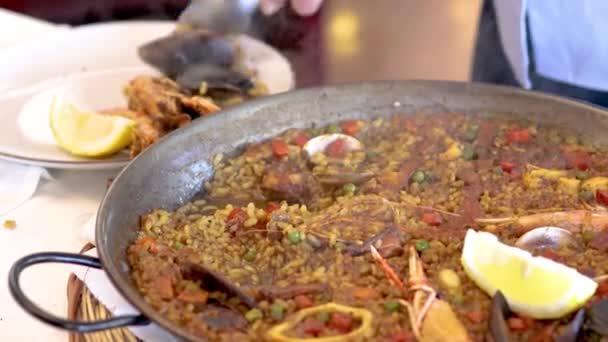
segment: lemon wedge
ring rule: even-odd
[[[51,105],[50,116],[50,126],[54,137],[58,145],[72,154],[81,157],[105,157],[116,153],[122,150],[132,142],[135,123],[131,120],[122,117],[97,114],[93,112],[81,111],[72,104],[57,97],[54,97]]]
[[[537,319],[547,319],[560,318],[582,306],[594,294],[598,284],[592,279],[581,274],[575,269],[543,257],[535,257],[527,251],[501,243],[494,234],[486,232],[477,232],[469,228],[465,237],[461,261],[468,276],[481,288],[491,296],[498,290],[502,292],[512,310],[520,314]]]

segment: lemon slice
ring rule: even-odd
[[[92,112],[81,111],[72,104],[54,96],[51,106],[50,115],[50,126],[57,144],[64,149],[74,155],[84,157],[102,157],[111,155],[116,153],[128,146],[132,142],[135,123],[131,120],[122,117],[97,114]]]
[[[577,270],[543,257],[534,257],[527,251],[501,243],[494,234],[483,232],[479,232],[469,229],[466,234],[461,261],[464,268],[469,277],[481,288],[491,296],[498,290],[503,293],[513,311],[526,316],[537,319],[549,319],[561,317],[579,308],[594,294],[598,284],[590,278],[580,274]]]

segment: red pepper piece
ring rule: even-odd
[[[269,202],[266,204],[265,211],[268,214],[266,215],[271,215],[274,211],[278,210],[282,207],[281,206],[279,203],[275,202]]]
[[[523,129],[515,129],[508,131],[506,137],[507,141],[509,144],[516,143],[525,143],[529,141],[531,137],[529,130],[525,128],[521,128]]]
[[[442,216],[439,214],[435,212],[427,212],[423,213],[421,218],[423,222],[431,226],[439,226],[442,222]]]
[[[295,144],[301,147],[303,147],[306,143],[310,139],[307,133],[303,132],[298,132],[294,137],[292,141]]]
[[[588,152],[584,151],[566,151],[565,154],[566,163],[566,167],[570,169],[575,168],[582,171],[589,169],[591,162],[591,157]]]
[[[502,172],[508,173],[510,174],[513,170],[515,168],[515,164],[511,162],[505,161],[501,161],[500,163],[501,169],[504,171]]]
[[[297,308],[300,309],[311,307],[312,307],[314,303],[312,299],[308,296],[304,295],[299,295],[294,298],[295,303]]]
[[[342,132],[345,134],[353,136],[357,134],[360,130],[362,126],[362,122],[355,120],[348,120],[350,121],[345,121],[341,123]]]
[[[342,157],[345,155],[346,151],[346,141],[343,139],[338,139],[333,142],[327,146],[325,152],[328,156],[337,158]]]
[[[322,331],[324,327],[323,323],[316,319],[311,317],[309,317],[301,323],[301,327],[304,332],[309,335],[311,335],[315,337],[318,337]]]
[[[410,333],[404,330],[400,329],[399,329],[390,333],[388,337],[388,341],[393,342],[411,342],[415,341],[415,337]]]
[[[289,153],[288,145],[281,139],[273,139],[271,143],[273,153],[276,157],[281,158],[287,156]]]
[[[344,334],[348,333],[352,330],[353,320],[353,316],[339,312],[334,312],[331,317],[327,325],[332,329]]]
[[[239,208],[234,208],[229,214],[227,218],[226,224],[233,227],[238,228],[242,227],[244,223],[247,219],[248,218],[247,214],[243,209]]]
[[[596,193],[596,199],[600,204],[608,206],[608,191],[604,190],[597,190]]]

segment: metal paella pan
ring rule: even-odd
[[[158,312],[158,305],[149,291],[147,301],[138,289],[145,288],[145,276],[134,271],[133,263],[138,257],[132,250],[147,232],[141,233],[142,215],[153,213],[158,209],[173,211],[194,200],[207,199],[216,189],[211,182],[217,166],[221,165],[218,155],[226,159],[237,156],[248,146],[266,141],[291,129],[305,130],[347,120],[373,121],[381,118],[386,121],[397,113],[404,113],[421,122],[439,120],[445,112],[456,113],[463,122],[472,117],[485,117],[489,114],[529,122],[534,125],[556,127],[579,134],[580,144],[589,144],[599,149],[606,149],[607,143],[608,113],[599,108],[557,97],[511,88],[467,83],[436,81],[388,81],[354,84],[301,90],[251,101],[196,122],[165,137],[130,163],[114,181],[103,201],[98,214],[96,240],[100,260],[71,254],[51,253],[28,256],[15,263],[9,278],[11,290],[16,299],[27,311],[46,322],[65,329],[86,332],[128,325],[142,325],[153,321],[175,335],[188,340],[217,339],[216,335],[196,333],[196,329],[179,324]],[[30,265],[44,262],[65,262],[103,268],[115,286],[143,315],[135,317],[118,317],[102,322],[69,322],[46,312],[27,299],[18,283],[20,272]],[[406,317],[413,316],[423,321],[431,315],[423,305],[405,305],[399,310],[404,318],[397,319],[406,331],[400,337],[379,327],[373,335],[358,335],[353,332],[367,330],[374,308],[367,311],[335,303],[329,298],[293,309],[292,298],[283,298],[284,308],[274,310],[271,295],[256,295],[243,281],[235,281],[239,274],[225,274],[219,265],[212,270],[191,268],[189,273],[204,273],[200,277],[229,293],[243,304],[244,336],[253,329],[246,326],[257,321],[267,324],[258,315],[271,314],[275,324],[298,316],[297,310],[319,304],[338,312],[344,311],[351,315],[350,329],[344,328],[344,317],[337,315],[335,325],[353,339],[372,339],[387,336],[424,339],[424,322],[420,326]],[[445,234],[436,229],[446,222],[458,222],[458,226],[472,225],[497,227],[515,221],[521,217],[468,217],[454,208],[430,210],[441,215],[428,215],[422,219],[433,234],[402,244],[397,257],[406,261],[396,273],[411,271],[419,265],[418,255],[428,248],[422,241],[432,240],[434,234]],[[353,244],[343,243],[339,252],[353,258],[368,258],[377,270],[375,276],[393,289],[386,290],[374,283],[373,290],[357,292],[361,298],[383,296],[405,285],[398,280],[385,278],[385,273],[390,278],[390,265],[395,255],[384,250],[377,240],[387,240],[386,235],[369,242],[366,236],[358,236]],[[517,327],[528,322],[521,317],[508,321],[506,316],[511,315],[502,297],[494,295],[493,309],[482,320],[488,319],[493,322],[490,330],[497,331]],[[376,169],[362,171],[344,181],[326,176],[321,183],[342,192],[354,192],[375,177]],[[544,233],[526,235],[531,238],[516,242],[520,246],[542,243],[570,243],[569,236],[563,237],[561,231],[553,230]],[[398,212],[387,216],[377,216],[385,228],[399,230]],[[445,291],[438,297],[432,292],[424,292],[430,306],[441,302],[451,302],[449,291]],[[281,233],[286,243],[296,244],[316,232],[312,229],[308,234],[295,236],[289,230]],[[518,175],[542,174],[552,171],[542,165],[531,165]],[[407,175],[407,182],[423,182],[425,177],[431,179],[430,172],[416,175],[414,167]],[[453,153],[462,158],[478,159],[475,155],[461,149],[455,152],[444,152],[447,161]],[[462,341],[476,339],[475,331],[466,331],[457,327],[451,333],[463,333]],[[297,341],[298,329],[290,335],[271,335],[268,339]],[[574,177],[576,172],[591,169],[576,164],[573,170],[558,174],[562,178]],[[287,198],[288,192],[275,191],[273,201]],[[320,235],[315,238],[320,248],[331,239]],[[513,141],[522,142],[528,135],[520,132],[512,136]],[[503,173],[511,173],[512,166],[498,164]],[[315,207],[316,201],[309,199],[308,206],[312,211],[325,209]],[[386,202],[400,202],[394,198],[377,193]],[[601,205],[603,200],[593,198],[588,205]],[[457,320],[468,320],[456,308]],[[311,226],[323,224],[313,218],[308,222]],[[176,251],[184,248],[181,244],[168,246]],[[205,302],[214,290],[204,291]],[[256,260],[256,255],[244,255],[244,259]],[[231,202],[229,213],[240,205]],[[240,224],[253,227],[258,221],[247,225],[246,218]],[[579,248],[577,240],[566,247]],[[262,239],[270,239],[270,232],[266,230]],[[195,221],[210,213],[198,213]],[[346,143],[355,152],[358,145]],[[576,182],[563,181],[567,188]],[[460,175],[460,180],[466,184],[466,175]],[[585,177],[575,177],[584,185]],[[393,309],[384,303],[382,307],[389,311]],[[323,256],[324,251],[317,249],[315,253]],[[562,325],[570,328],[570,319]],[[440,274],[431,269],[433,278]],[[402,301],[417,300],[403,297]],[[374,141],[371,136],[363,142]],[[245,202],[243,211],[249,209]],[[146,253],[151,249],[146,244]]]

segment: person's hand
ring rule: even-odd
[[[312,15],[317,12],[321,5],[324,0],[260,0],[260,8],[262,12],[266,15],[271,15],[275,13],[285,6],[289,2],[294,11],[298,14],[302,16],[308,16]]]

